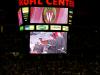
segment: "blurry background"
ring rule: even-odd
[[[24,39],[26,38],[23,31],[22,33],[20,32],[19,31],[18,27],[17,23],[18,25],[17,14],[17,1],[16,0],[12,0],[6,1],[2,0],[0,3],[0,51],[3,52],[19,51],[22,51],[25,47],[25,42],[28,41]],[[26,33],[25,33],[26,35],[28,34]]]

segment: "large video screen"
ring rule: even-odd
[[[40,23],[53,24],[68,24],[68,8],[64,8],[50,7],[31,7],[30,10],[30,23]]]
[[[30,49],[30,54],[49,54],[58,53],[62,53],[66,54],[67,52],[67,32],[30,32],[30,45],[29,43]]]

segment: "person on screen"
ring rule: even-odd
[[[39,39],[41,42],[41,44],[43,48],[42,52],[45,53],[47,53],[48,49],[48,40],[42,40],[42,38],[39,38]]]
[[[51,50],[56,53],[65,53],[64,48],[65,50],[65,41],[63,35],[63,33],[61,32],[53,32],[52,38],[53,36],[54,40],[52,41],[56,43],[52,44],[55,46],[50,48],[53,48]]]
[[[34,51],[38,53],[39,53],[39,54],[43,52],[43,46],[38,44],[35,44],[35,46],[33,50],[34,53]]]

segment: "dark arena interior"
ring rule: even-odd
[[[18,19],[17,14],[17,0],[1,0],[0,3],[0,75],[100,75],[100,35],[99,31],[100,33],[99,9],[99,1],[95,0],[75,0],[75,5],[74,9],[72,25],[70,26],[68,34],[68,38],[67,48],[68,46],[67,53],[65,54],[60,53],[58,54],[31,54],[30,55],[28,46],[29,40],[29,32],[27,31],[19,31]]]

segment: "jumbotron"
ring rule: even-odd
[[[19,7],[20,6],[26,6],[31,5],[29,6],[35,5],[39,5],[44,6],[45,4],[45,3],[49,6],[68,6],[68,4],[69,0],[18,0]]]

